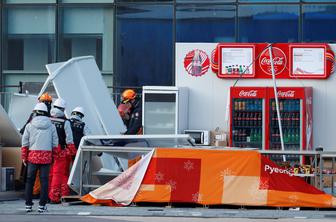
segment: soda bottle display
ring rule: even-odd
[[[242,121],[241,114],[243,113],[237,113],[237,121],[236,126],[241,126],[241,119]]]
[[[271,104],[271,110],[273,111],[277,110],[276,109],[275,101],[272,101]]]
[[[243,112],[241,114],[241,126],[246,126],[246,114],[247,113]]]
[[[241,138],[245,133],[245,138],[238,142],[231,135],[229,140],[230,146],[241,147],[261,147],[265,150],[276,150],[280,149],[291,150],[297,150],[301,151],[314,149],[312,141],[314,141],[312,127],[312,119],[313,95],[311,87],[278,87],[277,92],[278,100],[278,108],[276,105],[275,96],[273,87],[242,87],[236,86],[230,88],[230,92],[232,105],[230,105],[230,131],[235,130],[240,130]],[[307,163],[310,159],[300,157],[302,163]],[[281,155],[276,154],[281,162],[283,158]],[[233,68],[238,68],[241,73],[240,66],[233,65]],[[283,139],[285,143],[283,148],[281,143]],[[238,121],[238,116],[240,116],[241,121]],[[281,130],[283,138],[280,137]],[[296,156],[292,159],[298,160]],[[242,66],[243,70],[246,67]]]
[[[228,66],[228,74],[232,74],[232,67],[230,66]]]
[[[244,110],[245,112],[246,106],[246,101],[242,101],[241,104],[242,102],[242,106],[241,110]]]
[[[262,117],[261,113],[257,113],[257,118],[258,126],[262,126]]]
[[[232,145],[236,147],[247,147],[262,148],[262,99],[243,99],[241,98],[233,100],[232,113],[232,122],[231,120],[232,126]]]
[[[238,101],[234,101],[234,110],[238,110],[239,109],[239,105]]]
[[[280,117],[282,129],[284,145],[285,150],[300,150],[301,143],[300,142],[300,99],[279,99],[279,103]],[[270,102],[270,110],[269,119],[270,125],[269,136],[270,150],[281,150],[281,146],[280,133],[279,127],[276,106],[275,101],[273,98]],[[290,162],[299,161],[299,157],[296,155],[286,155],[286,160]],[[277,160],[281,161],[282,158],[278,156],[279,157],[271,157],[271,159],[275,161]]]

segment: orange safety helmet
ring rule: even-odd
[[[131,100],[135,98],[137,94],[136,93],[133,89],[126,89],[122,94],[122,100],[125,101]]]
[[[52,98],[47,92],[43,94],[37,99],[41,102],[52,102]]]

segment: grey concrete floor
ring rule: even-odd
[[[48,204],[48,212],[44,213],[43,217],[36,211],[38,200],[35,201],[34,210],[32,213],[26,214],[25,210],[24,199],[9,201],[0,201],[0,221],[36,221],[40,222],[48,220],[33,219],[34,217],[43,218],[51,218],[47,222],[55,221],[56,217],[67,217],[72,218],[71,221],[76,221],[77,217],[86,218],[90,221],[94,221],[98,222],[106,220],[119,221],[157,221],[156,217],[163,219],[159,221],[229,221],[222,219],[228,218],[232,221],[242,221],[239,218],[251,221],[263,219],[263,221],[268,221],[279,220],[290,221],[294,219],[303,221],[311,220],[336,221],[336,210],[299,210],[277,209],[255,209],[251,208],[247,209],[235,208],[223,208],[181,207],[137,206],[123,207],[114,207],[83,205],[63,205],[59,204],[55,205]],[[23,220],[10,220],[14,217],[25,219]],[[98,220],[90,220],[96,218]],[[145,218],[140,220],[139,218]]]
[[[172,217],[136,217],[122,216],[124,217],[116,216],[69,216],[47,215],[7,215],[5,218],[0,216],[0,221],[7,222],[15,222],[19,221],[32,222],[69,222],[84,222],[88,221],[99,222],[261,222],[259,221],[266,222],[334,222],[334,219],[312,219],[296,218],[274,219],[267,218],[269,219],[241,218],[194,218]]]

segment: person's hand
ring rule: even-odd
[[[27,166],[27,161],[26,160],[22,160],[24,166]]]

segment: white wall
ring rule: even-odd
[[[220,79],[212,72],[211,67],[203,76],[195,77],[188,74],[183,65],[184,59],[187,53],[195,49],[199,49],[205,51],[210,58],[212,50],[216,47],[217,43],[176,43],[176,68],[175,72],[176,78],[176,86],[184,86],[189,88],[189,129],[201,129],[212,130],[218,127],[226,129],[228,127],[225,117],[227,111],[226,107],[228,99],[229,88],[233,85],[236,79]],[[300,87],[313,86],[313,136],[314,140],[313,145],[315,147],[321,145],[327,150],[331,150],[336,151],[336,74],[334,73],[327,79],[323,80],[281,79],[277,80],[278,87],[285,86],[298,86]],[[272,79],[240,79],[235,86],[273,86]],[[336,43],[331,46],[336,53]]]

